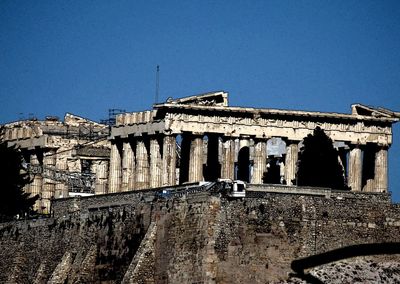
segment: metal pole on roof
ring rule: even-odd
[[[156,72],[156,88],[155,99],[155,103],[156,105],[159,101],[159,69],[160,71],[159,65],[157,65]]]

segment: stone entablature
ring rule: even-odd
[[[154,105],[153,110],[135,113],[120,114],[117,118],[117,125],[112,128],[110,139],[112,144],[109,185],[109,192],[179,184],[219,178],[241,179],[257,184],[263,183],[266,175],[272,183],[295,184],[296,168],[301,141],[317,127],[321,127],[339,148],[340,156],[348,184],[354,191],[383,192],[387,191],[387,150],[392,142],[392,124],[398,121],[399,117],[398,113],[383,109],[376,109],[357,104],[353,105],[351,114],[232,107],[228,107],[228,95],[224,91],[174,100],[169,99],[166,103]],[[280,138],[286,146],[285,151],[272,157],[268,156],[268,140]]]
[[[165,131],[172,134],[180,134],[186,131],[193,132],[218,133],[233,137],[239,137],[243,135],[249,135],[257,138],[274,137],[285,137],[290,140],[300,141],[318,127],[322,128],[334,141],[343,141],[361,145],[369,143],[377,143],[384,146],[392,144],[392,132],[391,125],[399,119],[395,117],[370,117],[365,115],[295,111],[231,107],[204,106],[200,105],[182,105],[167,103],[154,106],[156,110],[122,114],[117,117],[118,122],[112,133],[112,137],[132,135],[138,136],[144,133],[152,134]]]
[[[332,140],[341,141],[364,145],[367,143],[378,143],[382,145],[388,145],[392,143],[392,137],[391,126],[387,126],[388,121],[379,121],[375,123],[379,125],[367,125],[362,121],[349,121],[346,123],[338,121],[337,123],[329,122],[317,122],[303,118],[303,120],[286,120],[284,117],[280,118],[246,118],[231,116],[210,116],[181,113],[171,113],[165,119],[166,131],[170,130],[174,134],[179,134],[186,131],[194,131],[206,133],[223,133],[228,136],[235,137],[239,137],[242,135],[249,135],[256,138],[275,137],[284,137],[290,140],[295,140],[300,141],[309,134],[317,127],[322,128],[330,136]]]
[[[64,118],[64,121],[60,121],[55,117],[47,117],[46,120],[41,121],[36,119],[30,120],[23,120],[10,123],[4,125],[4,129],[0,135],[1,141],[9,141],[31,139],[45,136],[60,136],[74,138],[84,137],[90,135],[95,136],[103,136],[108,134],[108,130],[106,126],[90,120],[71,114],[67,113]],[[44,144],[39,146],[45,146]]]

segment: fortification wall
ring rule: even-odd
[[[54,205],[54,218],[7,223],[0,226],[0,282],[41,283],[48,281],[55,283],[92,282],[127,283],[261,283],[286,280],[291,271],[290,264],[294,259],[354,244],[386,242],[400,242],[400,206],[390,204],[388,195],[344,194],[337,192],[328,195],[264,193],[242,199],[234,199],[211,192],[199,192],[167,198],[149,190],[136,193],[123,193],[58,201]]]

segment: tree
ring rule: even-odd
[[[297,176],[298,178],[298,185],[306,186],[325,187],[336,189],[347,189],[344,176],[343,168],[339,161],[339,155],[337,150],[333,146],[332,140],[330,139],[320,127],[317,127],[312,134],[310,134],[304,139],[302,148],[300,149],[299,158],[299,164]]]
[[[0,145],[0,190],[0,219],[5,220],[10,219],[18,214],[22,217],[25,213],[29,214],[33,212],[33,205],[40,196],[29,197],[29,193],[24,192],[23,187],[27,184],[31,182],[28,172],[23,166],[23,158],[20,150],[14,146],[15,147],[8,147],[6,142],[2,142]]]

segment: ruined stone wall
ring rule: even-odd
[[[398,208],[379,202],[367,202],[356,199],[330,199],[310,196],[278,195],[271,194],[262,198],[250,199],[243,201],[236,200],[229,202],[223,199],[221,206],[224,210],[220,216],[218,230],[216,237],[216,245],[218,278],[227,282],[246,283],[254,282],[263,283],[267,281],[280,281],[286,278],[290,271],[290,262],[294,259],[356,244],[400,241],[399,212]]]
[[[53,283],[94,283],[102,281],[109,283],[120,283],[130,262],[147,230],[150,213],[149,208],[145,203],[137,207],[135,205],[118,207],[118,210],[101,210],[81,215],[77,213],[56,219],[52,218],[33,221],[23,221],[12,224],[2,224],[0,231],[0,246],[1,250],[0,267],[0,283]]]
[[[390,204],[389,196],[384,194],[362,194],[333,192],[330,196],[298,194],[265,193],[242,199],[232,199],[216,193],[207,192],[189,193],[175,196],[166,196],[150,191],[141,191],[62,200],[56,201],[53,207],[54,218],[9,223],[0,225],[0,282],[41,283],[51,280],[55,283],[92,282],[123,283],[262,283],[270,281],[282,281],[288,278],[291,261],[297,258],[331,250],[340,247],[356,244],[400,241],[400,206]]]

